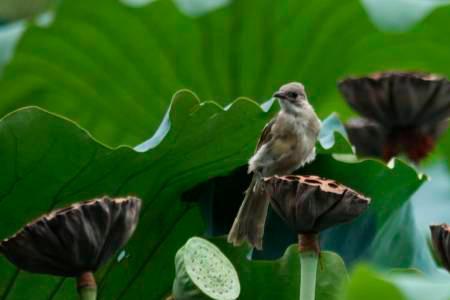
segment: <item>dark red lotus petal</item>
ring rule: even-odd
[[[439,225],[431,225],[430,227],[433,246],[439,257],[444,267],[450,272],[450,226],[447,224],[441,224]]]
[[[290,175],[288,176],[274,176],[265,179],[265,185],[271,197],[271,205],[284,221],[299,234],[317,233],[336,224],[348,222],[360,215],[369,205],[370,199],[351,189],[330,179],[326,179],[315,176],[304,176]]]
[[[450,82],[445,78],[437,75],[414,72],[382,72],[363,77],[353,77],[342,80],[339,84],[339,89],[349,104],[364,117],[370,120],[375,121],[386,128],[398,127],[405,128],[428,126],[438,124],[450,117]]]
[[[0,242],[0,251],[14,264],[19,268],[34,273],[41,273],[67,277],[80,275],[85,272],[94,272],[125,244],[134,232],[138,222],[141,205],[140,199],[132,197],[112,199],[108,197],[74,204],[66,208],[56,210],[39,218],[25,226],[13,236]]]

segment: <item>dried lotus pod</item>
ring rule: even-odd
[[[13,236],[4,240],[0,244],[0,251],[14,264],[21,269],[35,273],[40,273],[68,277],[76,277],[87,271],[96,271],[112,255],[127,242],[136,228],[141,204],[140,200],[134,197],[114,199],[105,197],[100,199],[74,204],[66,208],[57,210],[45,215],[26,225]]]
[[[400,153],[406,153],[410,159],[417,162],[423,159],[434,147],[436,140],[447,127],[447,123],[450,116],[450,82],[445,78],[437,75],[413,72],[382,72],[363,77],[353,77],[345,79],[339,83],[339,89],[349,104],[353,108],[367,120],[376,123],[384,129],[385,137],[382,146],[383,150],[380,156],[387,160]],[[361,138],[368,133],[356,133],[359,128],[349,125],[354,130],[349,133],[350,139],[359,139],[359,143],[355,145],[357,147],[363,143],[374,144],[373,140]],[[363,126],[359,129],[367,132],[367,127]],[[373,146],[365,146],[366,149]],[[358,152],[364,152],[363,148]]]
[[[405,127],[425,125],[429,123],[438,123],[450,117],[450,82],[445,78],[437,75],[414,72],[382,72],[363,77],[352,77],[342,80],[339,84],[339,88],[350,106],[360,113],[363,117],[375,121],[388,128],[393,127]]]
[[[141,200],[134,197],[112,199],[108,197],[103,198],[74,204],[66,208],[56,210],[39,218],[28,224],[11,237],[4,240],[0,243],[0,252],[4,254],[6,258],[20,269],[30,272],[55,275],[66,277],[77,277],[79,291],[82,299],[95,299],[96,289],[93,273],[126,243],[132,235],[137,225],[141,206]]]
[[[233,300],[238,298],[240,293],[240,285],[237,273],[231,262],[222,253],[215,245],[204,239],[196,237],[193,237],[187,241],[185,245],[178,251],[175,258],[176,274],[172,290],[173,294],[167,299],[182,300],[199,300],[203,299],[226,300]]]
[[[317,265],[320,251],[318,240],[318,235],[320,231],[337,224],[347,222],[359,216],[369,205],[370,199],[347,187],[332,180],[321,178],[317,176],[303,176],[289,175],[287,176],[275,176],[264,179],[264,187],[271,199],[270,203],[277,214],[293,229],[298,233],[298,245],[301,271],[300,284],[300,299],[315,299]]]
[[[440,260],[445,268],[450,272],[450,226],[447,224],[441,224],[439,225],[431,225],[430,227],[433,246]]]
[[[287,176],[275,176],[265,179],[265,185],[271,197],[271,205],[280,217],[294,230],[300,234],[315,234],[336,224],[348,222],[359,216],[369,205],[370,199],[351,189],[333,180],[321,178],[317,176],[310,176],[291,175]]]
[[[345,124],[345,128],[349,139],[352,145],[354,145],[358,155],[364,156],[377,157],[385,157],[383,146],[386,141],[386,132],[382,126],[375,122],[367,119],[361,118],[352,118]]]

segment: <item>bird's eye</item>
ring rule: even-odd
[[[298,94],[294,92],[289,92],[288,95],[290,98],[297,98]]]

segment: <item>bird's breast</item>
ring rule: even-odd
[[[294,151],[297,146],[298,142],[298,137],[295,133],[291,132],[285,132],[276,139],[273,144],[273,150],[274,154],[278,155],[282,156],[281,155]]]
[[[293,157],[290,158],[295,161],[302,161],[309,155],[314,148],[317,137],[317,133],[313,130],[308,118],[301,118],[288,115],[283,115],[279,118],[274,130],[278,138],[274,141],[274,152],[278,155],[283,155],[284,158],[289,159],[288,155]]]

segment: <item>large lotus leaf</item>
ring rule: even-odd
[[[341,300],[360,300],[358,299],[373,300],[381,299],[388,300],[422,300],[426,299],[441,300],[446,300],[450,299],[450,282],[448,280],[443,280],[435,278],[426,277],[411,271],[402,272],[398,270],[388,274],[381,274],[376,272],[367,266],[363,265],[357,267],[352,274],[341,295]]]
[[[172,0],[149,1],[144,6],[124,5],[124,1],[102,0],[96,1],[81,0],[77,1],[64,1],[58,10],[53,24],[45,28],[31,25],[18,46],[15,57],[6,69],[0,84],[0,115],[17,108],[32,104],[63,114],[78,122],[103,141],[111,145],[127,144],[133,145],[147,138],[148,132],[158,126],[172,93],[181,88],[192,88],[204,99],[213,99],[223,104],[236,97],[244,95],[263,102],[283,83],[297,79],[305,83],[311,99],[322,117],[336,110],[346,117],[350,111],[336,91],[336,80],[351,73],[361,74],[381,69],[420,69],[450,75],[450,60],[448,32],[448,18],[450,7],[440,7],[406,33],[393,34],[380,32],[369,18],[360,0],[337,1],[333,0],[309,1],[304,0],[292,1],[249,0],[233,1],[228,5],[194,18],[180,12]]]
[[[241,285],[241,299],[299,299],[300,267],[300,262],[298,249],[297,245],[292,245],[287,248],[282,257],[276,260],[268,261],[251,261],[247,259],[248,248],[244,246],[236,248],[227,243],[224,239],[213,239],[212,242],[214,242],[232,262],[238,272]],[[347,282],[348,277],[344,262],[339,256],[334,253],[323,251],[320,256],[320,266],[318,267],[316,291],[316,300],[332,300],[337,299],[341,285]]]
[[[447,164],[449,168],[450,166],[450,159],[448,159],[449,152],[450,146],[450,130],[447,130],[445,134],[442,137],[439,144],[436,152],[440,154],[443,157],[447,158]]]
[[[15,22],[7,25],[0,26],[0,74],[5,63],[10,59],[13,54],[14,48],[18,40],[23,32],[25,28],[24,22]]]
[[[429,15],[435,9],[442,6],[448,5],[449,1],[447,0],[429,0],[425,1],[405,0],[360,0],[366,8],[369,15],[374,22],[380,29],[388,31],[399,32],[408,30],[414,25]]]
[[[143,144],[135,150],[125,147],[110,149],[96,141],[85,131],[72,122],[37,108],[25,108],[8,115],[0,121],[0,163],[2,170],[0,177],[0,238],[4,238],[13,233],[25,223],[42,213],[65,204],[106,194],[113,196],[133,194],[142,198],[144,202],[143,213],[136,233],[119,257],[97,273],[100,290],[100,299],[161,299],[170,288],[174,273],[173,258],[176,251],[189,236],[201,234],[205,229],[197,204],[179,201],[182,192],[213,177],[226,175],[237,167],[245,165],[263,125],[274,112],[273,108],[266,113],[252,101],[241,99],[224,109],[212,102],[200,103],[192,93],[185,91],[177,94],[173,99],[170,111],[153,139]],[[74,299],[74,282],[53,277],[34,275],[18,271],[3,258],[0,258],[0,295],[5,299]],[[420,185],[421,181],[415,176],[403,176],[399,169],[388,169],[380,162],[372,161],[371,172],[385,172],[410,187]],[[353,162],[352,166],[365,165],[360,162]],[[338,166],[346,166],[346,162],[339,162]],[[323,152],[322,156],[332,158]],[[416,174],[410,167],[409,172]],[[387,185],[387,189],[395,187]]]
[[[402,160],[395,160],[394,166],[397,170],[398,177],[392,177],[380,170],[376,171],[369,166],[375,162],[370,159],[356,166],[349,166],[349,171],[340,173],[336,167],[325,168],[334,165],[325,157],[324,161],[318,160],[323,164],[324,174],[327,177],[335,178],[371,196],[373,200],[367,212],[353,223],[340,225],[326,231],[322,240],[324,247],[340,253],[349,264],[358,259],[363,258],[384,267],[408,267],[413,266],[422,267],[424,264],[418,264],[419,259],[428,260],[427,249],[423,248],[422,240],[414,233],[416,228],[413,214],[411,215],[409,199],[421,185],[417,184],[410,185],[411,179],[417,176]],[[420,179],[422,184],[429,180],[425,176]]]
[[[424,169],[431,179],[426,181],[404,206],[400,209],[395,211],[389,219],[377,233],[375,238],[370,247],[370,253],[372,253],[371,262],[386,268],[393,267],[413,267],[418,268],[424,272],[434,275],[443,273],[436,266],[433,255],[430,251],[430,234],[429,225],[433,224],[450,223],[450,188],[449,184],[450,180],[450,176],[445,163],[441,160],[437,160]]]
[[[421,186],[417,193],[412,197],[411,201],[413,205],[413,212],[418,227],[422,233],[429,233],[429,228],[427,227],[431,224],[450,223],[450,173],[445,163],[441,160],[437,160],[424,169],[431,179]]]
[[[248,139],[255,140],[270,113],[265,113],[255,104],[247,100],[240,100],[225,111],[214,103],[199,104],[197,98],[188,92],[180,92],[174,97],[170,114],[170,130],[157,148],[141,153],[127,147],[110,149],[98,143],[86,132],[71,122],[36,108],[26,108],[6,116],[0,123],[0,163],[2,170],[0,177],[0,238],[4,238],[13,233],[26,222],[56,206],[105,194],[112,196],[134,194],[145,199],[140,225],[133,239],[126,248],[125,257],[121,262],[115,262],[99,273],[100,297],[104,299],[126,298],[135,300],[145,290],[147,299],[162,299],[173,278],[172,261],[176,250],[189,236],[202,233],[202,221],[196,206],[178,201],[180,192],[215,175],[225,174],[237,166],[242,165],[253,150],[255,144],[247,143]],[[48,299],[51,295],[57,299],[71,299],[74,291],[72,281],[49,277],[32,275],[17,271],[3,257],[0,261],[0,296],[10,299]]]
[[[319,142],[318,153],[325,154],[325,153],[350,154],[354,153],[353,149],[350,143],[347,138],[347,134],[343,125],[339,118],[336,114],[332,114],[328,117],[322,121],[321,128],[319,135]]]

